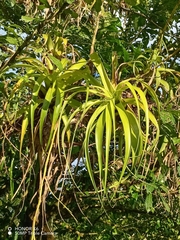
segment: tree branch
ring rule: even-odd
[[[170,16],[166,22],[166,24],[165,24],[163,29],[161,30],[163,31],[160,31],[159,39],[157,43],[157,46],[159,46],[161,42],[163,36],[168,26],[173,19],[173,17],[180,4],[180,0],[179,1],[178,3],[177,3],[172,11]]]
[[[99,22],[101,14],[101,12],[99,12],[97,17],[96,20],[95,24],[96,24],[94,31],[93,38],[92,37],[92,42],[90,52],[90,54],[94,53],[94,50],[96,38],[99,27]]]
[[[46,19],[42,22],[40,22],[37,26],[37,27],[30,35],[26,37],[24,41],[11,56],[8,60],[2,63],[0,68],[0,72],[6,68],[8,66],[14,63],[15,60],[18,55],[21,54],[21,53],[26,46],[28,46],[29,42],[34,38],[36,39],[38,36],[42,31],[45,25],[64,10],[64,6],[63,6],[54,13],[52,11],[52,14]]]
[[[146,15],[140,12],[134,11],[136,10],[131,9],[121,6],[120,7],[121,9],[125,11],[134,13],[145,18],[146,19],[150,22],[154,24],[157,28],[161,29],[161,27],[156,23],[152,20]]]

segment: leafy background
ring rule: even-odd
[[[135,1],[131,0],[119,1],[86,0],[72,1],[45,0],[33,1],[0,1],[1,30],[0,43],[0,97],[1,101],[0,112],[0,150],[0,221],[1,227],[0,234],[2,239],[87,239],[91,238],[98,239],[178,239],[180,230],[179,205],[179,185],[180,181],[179,152],[179,78],[180,74],[179,67],[179,36],[180,2],[176,0],[170,1]],[[32,234],[18,235],[15,227],[32,227]],[[52,231],[57,235],[38,236],[34,234],[37,228],[47,233]],[[8,227],[12,228],[12,234],[8,235]]]

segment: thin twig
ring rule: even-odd
[[[2,51],[8,52],[12,54],[14,54],[16,52],[12,49],[7,47],[7,46],[2,45],[1,44],[0,49],[2,49]]]
[[[171,54],[164,59],[159,65],[165,62],[175,55],[180,52],[180,48],[177,49]]]
[[[90,52],[90,54],[94,53],[94,49],[96,40],[97,33],[99,28],[99,22],[101,14],[101,12],[99,12],[97,17],[96,20],[95,24],[96,24],[94,31],[93,38],[92,37],[92,42]]]

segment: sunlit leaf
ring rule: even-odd
[[[93,130],[95,126],[95,122],[98,116],[102,113],[106,106],[107,105],[103,104],[97,108],[91,117],[89,121],[87,126],[85,138],[84,145],[86,160],[86,164],[88,172],[90,176],[90,178],[95,189],[97,192],[97,187],[95,182],[94,175],[92,168],[91,161],[89,154],[89,149],[88,144],[89,146],[89,141],[90,135]],[[100,164],[101,166],[101,163]]]
[[[95,135],[96,147],[98,159],[99,175],[100,179],[102,179],[103,173],[103,165],[104,157],[103,155],[104,133],[105,118],[104,115],[105,114],[103,111],[97,121]]]
[[[92,53],[90,57],[92,61],[96,67],[100,75],[101,79],[102,82],[105,88],[106,89],[110,91],[111,92],[113,92],[113,88],[111,84],[107,74],[102,63],[100,59],[96,53]]]
[[[61,61],[56,58],[53,56],[49,54],[48,55],[49,59],[51,60],[53,64],[55,64],[57,68],[61,71],[63,70],[63,67]]]
[[[27,110],[24,115],[24,117],[22,123],[21,131],[20,144],[20,155],[21,157],[22,148],[24,137],[26,133],[27,128],[29,123],[29,115],[28,117],[29,114]]]
[[[111,109],[109,105],[109,103],[106,107],[105,112],[105,119],[106,127],[106,131],[105,140],[106,138],[105,145],[105,157],[106,155],[105,160],[105,168],[104,185],[104,190],[106,194],[106,190],[108,175],[109,158],[110,152],[110,145],[112,134],[112,127],[113,129],[112,122],[112,116]]]
[[[122,104],[117,104],[116,107],[119,114],[120,120],[121,120],[124,132],[125,149],[125,151],[123,166],[119,181],[120,184],[121,182],[121,181],[125,172],[127,166],[131,151],[131,133],[129,121],[127,116],[126,113],[121,105]]]
[[[33,17],[29,16],[22,16],[21,19],[25,22],[31,22],[35,19]]]
[[[49,106],[51,102],[54,95],[55,89],[55,82],[54,82],[52,87],[49,88],[45,97],[42,108],[40,116],[40,121],[39,132],[40,142],[42,145],[43,139],[43,130],[44,122],[48,112]]]

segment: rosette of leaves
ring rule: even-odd
[[[122,162],[122,166],[118,181],[116,181],[116,185],[118,185],[128,177],[126,173],[128,164],[131,162],[132,168],[139,163],[142,158],[148,142],[150,123],[156,128],[156,135],[151,147],[154,148],[159,137],[159,127],[156,118],[149,109],[146,97],[147,92],[149,93],[157,105],[157,109],[159,109],[159,103],[156,95],[152,88],[141,79],[135,78],[131,78],[121,81],[117,84],[110,80],[98,55],[95,52],[90,58],[97,70],[95,75],[100,77],[93,77],[86,71],[83,78],[86,82],[85,87],[81,88],[77,87],[73,89],[73,94],[70,95],[68,101],[74,101],[75,91],[82,91],[87,94],[83,103],[78,102],[77,107],[69,117],[61,136],[62,143],[64,142],[65,136],[70,128],[70,124],[77,114],[81,117],[76,122],[76,126],[71,139],[75,139],[79,131],[79,125],[81,127],[84,119],[84,138],[83,147],[85,163],[94,187],[98,191],[100,185],[105,194],[107,190],[109,170],[111,161],[116,164],[119,158]],[[99,185],[97,187],[96,180],[96,176],[98,172]],[[93,154],[96,159],[91,159]],[[90,147],[94,144],[94,148]],[[73,141],[70,145],[73,146]]]

